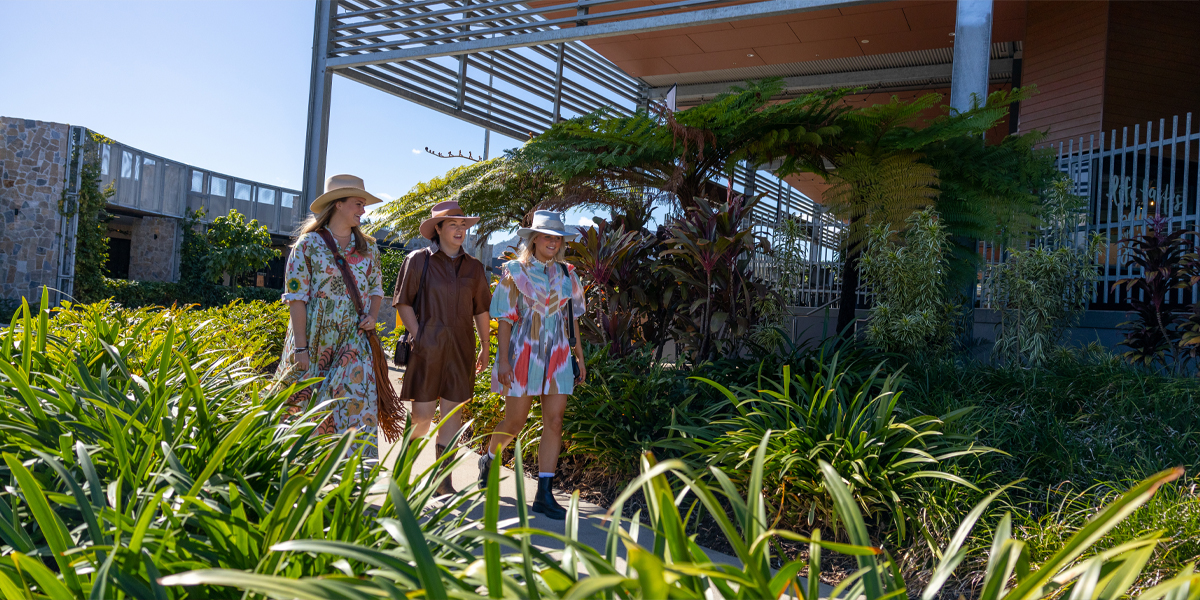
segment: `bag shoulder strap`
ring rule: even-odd
[[[338,249],[335,241],[328,229],[322,228],[318,233],[334,256],[344,282],[354,304],[357,312],[361,316],[364,312],[364,305],[357,286],[356,281],[352,273],[348,264]]]
[[[568,316],[567,325],[570,348],[574,348],[576,344],[576,331],[573,313],[573,294],[568,297],[567,306]],[[570,282],[570,274],[566,264],[558,263],[561,269],[568,282],[572,287],[573,293],[573,283]]]

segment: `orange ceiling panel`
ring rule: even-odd
[[[785,22],[771,25],[767,25],[733,31],[726,30],[704,33],[692,33],[687,36],[706,52],[717,52],[741,49],[751,49],[758,46],[771,46],[795,43],[799,42],[792,30]]]
[[[719,31],[730,31],[735,27],[730,23],[720,23],[716,24],[684,28],[661,30],[636,34],[639,39],[649,39],[679,35],[686,35],[701,34]],[[608,37],[603,39],[607,41]]]
[[[862,14],[792,22],[789,24],[801,42],[807,42],[849,37],[857,37],[861,38],[879,34],[909,31],[909,27],[902,10],[895,9]]]
[[[614,62],[657,57],[664,57],[693,54],[698,55],[703,53],[700,47],[693,43],[689,37],[681,35],[644,40],[640,39],[615,43],[592,43],[591,47]]]
[[[760,66],[766,63],[752,50],[733,50],[729,51],[665,57],[666,61],[679,72],[689,72]]]
[[[758,54],[766,64],[783,64],[815,60],[821,60],[843,58],[863,55],[857,40],[850,38],[838,39],[807,43],[801,43],[773,46],[754,47]]]
[[[679,72],[663,58],[658,57],[650,58],[621,61],[615,61],[615,64],[628,74],[635,77],[641,77],[672,74]]]
[[[948,28],[873,35],[858,40],[863,53],[867,55],[882,54],[950,47],[953,43],[953,37],[949,34],[953,32],[953,26]]]

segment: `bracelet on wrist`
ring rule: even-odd
[[[305,352],[307,352],[307,347],[303,347],[299,348],[294,348],[294,353]]]

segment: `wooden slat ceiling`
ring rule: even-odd
[[[896,0],[839,9],[801,13],[780,18],[747,20],[720,24],[590,40],[588,45],[633,76],[641,78],[751,67],[946,48],[952,48],[956,5],[954,1]],[[1019,42],[1024,37],[1026,0],[996,0],[994,10],[992,42]],[[662,3],[667,0],[632,0],[627,3],[608,5],[609,10]],[[714,74],[713,82],[723,80]]]

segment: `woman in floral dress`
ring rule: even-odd
[[[320,434],[339,434],[351,428],[358,429],[366,457],[377,458],[377,393],[368,340],[364,332],[374,329],[383,297],[381,270],[375,240],[360,231],[360,220],[367,206],[381,201],[364,190],[362,179],[347,175],[335,175],[326,182],[326,192],[309,206],[312,213],[302,227],[286,264],[284,302],[289,304],[290,324],[273,386],[277,390],[308,378],[324,378],[320,382],[295,394],[289,401],[295,413],[328,400],[334,400],[327,408],[330,412],[317,429]],[[368,313],[360,319],[334,256],[319,233],[323,229],[329,230],[352,272]]]
[[[561,444],[562,421],[567,401],[577,383],[587,376],[578,334],[573,348],[569,342],[568,326],[578,332],[578,321],[568,323],[568,302],[576,318],[584,312],[583,288],[572,267],[564,262],[565,238],[575,236],[567,234],[558,214],[550,211],[536,211],[532,226],[517,231],[525,241],[519,259],[504,264],[504,274],[492,297],[491,316],[498,321],[498,351],[492,379],[492,392],[506,395],[504,418],[491,437],[487,451],[479,460],[480,486],[484,485],[491,463],[504,446],[522,429],[528,417],[533,395],[541,398],[543,428],[540,442],[538,490],[531,509],[553,519],[563,519],[566,511],[557,502],[552,494],[553,479]],[[572,366],[572,353],[581,369],[577,379]]]

